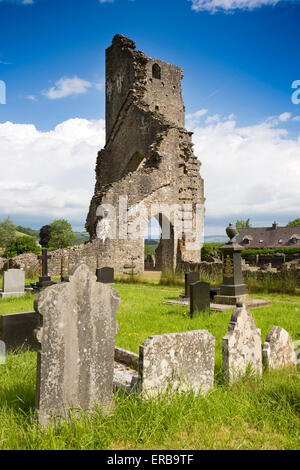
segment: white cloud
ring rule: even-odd
[[[56,82],[55,86],[50,88],[48,91],[44,91],[43,94],[51,100],[64,98],[72,95],[85,94],[88,88],[92,87],[92,83],[76,76],[72,78],[62,78]]]
[[[283,122],[287,121],[291,118],[292,114],[288,112],[285,112],[281,114],[280,113],[279,117],[278,117],[281,122]]]
[[[279,127],[277,119],[271,119],[260,124],[243,127],[239,127],[233,117],[229,116],[226,120],[212,121],[207,125],[195,124],[191,129],[194,133],[193,139],[196,154],[202,162],[201,174],[204,179],[206,203],[206,215],[210,218],[220,218],[232,213],[238,216],[249,217],[266,215],[271,218],[276,218],[288,214],[299,214],[300,200],[299,186],[300,176],[300,132],[298,138],[289,138],[287,130]]]
[[[36,96],[34,95],[28,95],[27,94],[26,99],[33,101],[38,101]]]
[[[294,214],[294,218],[299,215],[300,197],[299,192],[300,170],[300,132],[298,138],[290,138],[286,129],[282,127],[285,123],[273,118],[256,125],[240,127],[232,115],[205,123],[202,117],[208,113],[201,111],[194,114],[187,127],[194,132],[193,140],[196,154],[202,162],[201,175],[204,179],[206,203],[206,215],[208,219],[226,218],[230,215],[236,215],[236,219],[262,217],[279,219],[288,214]],[[83,226],[94,189],[95,179],[94,170],[98,151],[105,145],[105,120],[90,121],[83,119],[71,119],[60,124],[51,132],[39,132],[34,125],[15,124],[8,122],[0,124],[0,165],[1,169],[0,188],[0,218],[9,215],[22,215],[36,220],[48,218],[49,222],[57,218],[65,218],[75,224]],[[198,121],[194,116],[198,113]]]
[[[215,114],[211,116],[208,116],[206,120],[205,119],[205,123],[209,124],[211,123],[218,122],[220,120],[220,116],[219,114]]]
[[[0,3],[14,3],[22,5],[31,5],[35,3],[35,1],[33,0],[0,0]]]
[[[193,120],[203,116],[208,112],[207,109],[203,109],[199,110],[191,114],[187,114],[186,117],[187,120]]]
[[[90,199],[93,193],[95,179],[94,170],[97,153],[104,145],[105,137],[105,124],[104,120],[92,121],[81,119],[71,119],[58,125],[52,132],[40,132],[32,125],[14,124],[10,122],[0,124],[0,165],[2,169],[0,183],[0,214],[4,214],[29,216],[36,219],[48,217],[50,222],[55,218],[62,217],[75,222],[79,221],[83,227],[85,221]]]
[[[208,11],[211,13],[215,13],[219,11],[231,12],[237,9],[246,10],[251,10],[265,6],[274,6],[282,0],[188,0],[192,2],[192,9],[196,11]]]
[[[99,83],[95,83],[94,85],[97,90],[102,91],[104,90],[104,83],[102,82],[97,82]]]

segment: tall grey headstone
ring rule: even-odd
[[[8,352],[15,352],[23,349],[28,350],[35,350],[37,345],[34,336],[34,331],[38,326],[39,319],[37,312],[23,312],[20,313],[0,315],[0,339],[4,341]]]
[[[206,282],[199,281],[190,285],[190,317],[194,317],[204,312],[205,310],[209,312],[210,308],[210,284]]]
[[[220,290],[220,294],[216,295],[214,299],[214,303],[235,305],[238,303],[248,303],[251,301],[251,297],[247,293],[247,288],[243,281],[242,270],[242,262],[241,253],[244,248],[232,240],[238,233],[235,227],[230,223],[226,230],[226,232],[230,239],[226,244],[220,247],[223,257],[223,281]]]
[[[72,271],[69,278],[69,282],[55,285],[47,288],[39,294],[35,302],[35,310],[40,316],[40,327],[35,334],[40,344],[38,356],[37,375],[36,406],[40,423],[46,425],[51,417],[56,418],[70,417],[72,413],[82,409],[89,410],[96,404],[102,406],[104,410],[110,408],[112,402],[114,361],[114,352],[116,328],[116,311],[120,304],[120,296],[114,289],[107,285],[97,282],[96,278],[85,264],[79,263]]]
[[[25,294],[25,271],[18,269],[9,269],[3,273],[3,289],[0,293],[0,297],[4,298],[13,297],[19,297]]]
[[[189,297],[190,295],[190,285],[200,280],[200,273],[198,272],[187,272],[189,273],[185,273],[185,297]]]
[[[278,326],[274,326],[270,331],[267,336],[266,341],[263,346],[263,363],[266,368],[273,369],[295,366],[296,364],[296,354],[293,341],[292,339],[286,330]]]
[[[105,283],[108,284],[113,284],[114,282],[114,269],[110,267],[100,267],[102,268],[97,268],[96,273],[98,283],[99,282]]]
[[[6,362],[6,347],[5,342],[1,341],[0,342],[0,365],[4,365]]]
[[[244,375],[250,366],[253,373],[262,374],[262,359],[261,336],[261,330],[256,328],[254,320],[249,309],[243,303],[233,311],[226,336],[222,340],[223,371],[225,379],[231,383]]]
[[[196,393],[201,393],[205,394],[214,384],[215,339],[207,330],[197,330],[178,333],[165,334],[149,337],[140,347],[139,370],[141,391],[146,397],[153,396],[165,391],[169,387],[183,391],[192,390]]]

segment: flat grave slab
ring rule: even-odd
[[[180,298],[178,299],[172,299],[163,303],[166,305],[178,305],[190,307],[190,303],[189,299],[185,298]],[[210,303],[210,309],[213,311],[226,311],[231,310],[236,307],[233,305]],[[253,308],[267,306],[270,304],[270,301],[259,299],[253,299],[251,303],[246,305]]]

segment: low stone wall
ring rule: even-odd
[[[3,271],[4,268],[6,263],[7,263],[7,259],[0,257],[0,271]]]
[[[114,240],[107,240],[103,243],[102,241],[97,239],[87,243],[49,252],[51,258],[48,262],[48,270],[50,276],[60,276],[61,272],[61,264],[63,259],[64,271],[66,273],[76,264],[80,261],[85,262],[93,272],[99,266],[106,266],[113,267],[116,273],[124,274],[137,273],[143,272],[144,268],[144,259],[140,259],[135,255],[132,249],[132,255],[129,259],[124,251],[124,246],[120,247]],[[22,269],[27,272],[31,271],[40,272],[40,263],[36,255],[29,253],[11,258],[10,265],[11,268]],[[109,250],[108,247],[109,244],[114,244],[113,249]],[[7,261],[5,258],[2,264],[4,266]],[[1,268],[1,257],[0,262],[0,270]],[[130,244],[130,240],[127,242]]]
[[[247,258],[246,262],[251,266],[257,266],[259,267],[265,265],[271,264],[275,268],[279,268],[285,263],[300,260],[300,253],[291,253],[287,254],[283,253],[275,253],[271,254],[261,254],[251,255]]]
[[[206,262],[197,263],[185,262],[181,262],[180,267],[179,267],[181,271],[186,272],[200,272],[200,276],[202,274],[208,277],[215,277],[222,276],[222,271],[223,263],[221,262],[212,262],[214,263]]]

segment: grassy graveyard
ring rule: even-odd
[[[85,414],[71,423],[62,423],[56,428],[39,429],[35,424],[34,413],[36,354],[28,352],[15,355],[8,355],[6,365],[0,366],[0,449],[300,449],[300,371],[288,370],[270,373],[264,372],[262,381],[248,376],[230,388],[222,381],[222,350],[221,339],[226,334],[231,312],[207,314],[199,318],[190,319],[187,315],[187,307],[175,305],[164,305],[163,302],[178,296],[181,291],[180,287],[168,287],[155,284],[119,283],[114,284],[121,296],[122,302],[117,314],[120,330],[116,337],[116,345],[138,353],[139,345],[151,335],[198,329],[207,329],[216,337],[215,387],[205,398],[191,394],[166,395],[147,401],[136,395],[129,396],[119,392],[115,394],[115,410],[111,416],[103,416],[97,408],[93,414]],[[251,310],[257,327],[262,329],[262,342],[273,325],[279,325],[287,330],[294,340],[300,340],[300,296],[260,293],[257,297],[271,299],[271,305]],[[34,297],[31,293],[20,298],[0,300],[0,314],[31,311]]]

